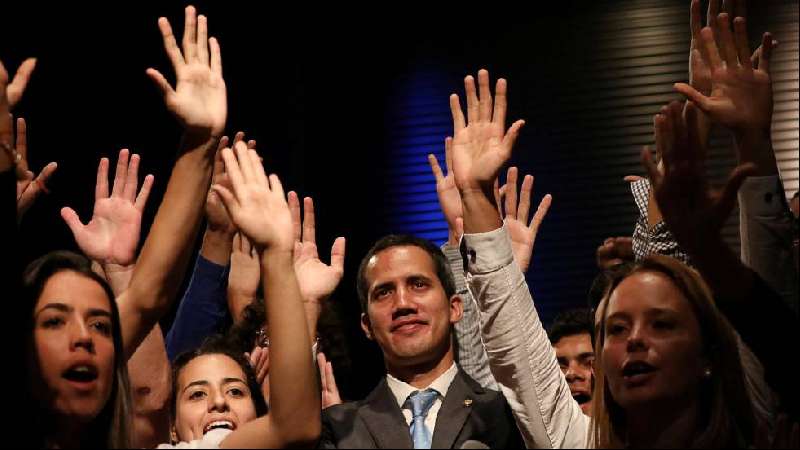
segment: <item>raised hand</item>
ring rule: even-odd
[[[515,260],[523,273],[527,272],[531,262],[535,241],[539,228],[547,213],[552,202],[552,196],[548,193],[541,201],[532,219],[528,222],[529,217],[534,177],[530,175],[526,175],[523,181],[518,202],[517,198],[517,184],[518,170],[515,166],[508,169],[506,185],[500,188],[501,197],[505,199],[505,212],[504,223],[510,237]]]
[[[301,293],[305,302],[320,304],[332,295],[342,278],[344,271],[344,266],[346,242],[344,237],[340,237],[335,240],[331,250],[331,264],[327,265],[320,260],[316,243],[316,232],[314,202],[312,198],[305,198],[303,204],[303,217],[301,221],[299,199],[296,193],[290,192],[288,197],[290,210],[292,215],[295,242],[294,255],[294,265]]]
[[[331,363],[326,358],[324,354],[321,352],[317,354],[317,364],[319,369],[321,382],[322,398],[321,404],[323,409],[343,403],[339,393]]]
[[[673,102],[668,107],[665,114],[659,114],[655,120],[658,138],[657,143],[664,162],[664,171],[662,175],[658,170],[647,147],[642,152],[642,160],[652,184],[654,194],[665,222],[679,244],[691,254],[702,248],[705,242],[719,240],[721,228],[734,208],[738,190],[746,177],[753,173],[755,167],[749,163],[738,166],[732,173],[723,189],[719,191],[710,189],[704,169],[704,160],[696,127],[690,125],[695,123],[697,111],[693,103],[688,103],[685,108],[685,118],[682,112],[684,105],[679,102]]]
[[[151,190],[154,178],[152,175],[147,175],[137,196],[138,183],[139,155],[134,154],[129,160],[129,150],[123,149],[119,154],[111,195],[109,197],[108,177],[109,159],[102,158],[98,167],[93,216],[87,225],[82,224],[77,213],[67,206],[61,210],[61,215],[71,230],[80,248],[89,258],[102,264],[112,264],[128,266],[136,262],[136,250],[139,242],[142,214]]]
[[[602,270],[606,270],[629,261],[634,261],[634,256],[631,237],[609,237],[596,249],[596,260],[598,268]]]
[[[269,372],[269,347],[263,347],[256,345],[251,353],[245,353],[245,356],[250,363],[256,375],[256,380],[259,385],[263,385],[268,380],[267,376]]]
[[[713,18],[709,17],[709,24],[716,24],[716,30],[709,26],[699,30],[700,42],[692,52],[694,58],[700,58],[710,70],[711,88],[706,94],[703,90],[684,83],[675,84],[675,89],[685,95],[714,121],[737,132],[744,132],[748,130],[769,130],[771,123],[773,104],[772,88],[769,67],[772,51],[776,43],[769,33],[764,33],[756,67],[754,66],[747,36],[746,19],[742,17],[735,17],[732,33],[729,13],[723,13]],[[694,24],[693,30],[699,26]]]
[[[502,167],[510,158],[512,149],[520,129],[524,124],[524,120],[518,120],[506,131],[505,126],[507,103],[507,80],[499,79],[496,86],[494,103],[489,86],[489,74],[485,69],[478,72],[480,97],[478,97],[473,77],[467,75],[465,82],[467,105],[467,119],[465,120],[458,96],[454,93],[450,98],[450,104],[454,125],[452,169],[455,175],[455,182],[462,196],[470,192],[479,191],[491,194],[494,183]]]
[[[16,122],[17,126],[16,131],[16,139],[15,148],[20,157],[17,166],[17,215],[18,219],[22,217],[33,204],[38,197],[43,192],[47,192],[46,184],[49,179],[57,169],[57,163],[51,162],[44,167],[37,177],[29,168],[27,154],[27,128],[25,119],[19,117]]]
[[[274,249],[291,252],[294,248],[294,236],[292,219],[281,182],[276,175],[267,176],[256,150],[249,149],[242,141],[235,145],[235,152],[229,148],[223,149],[222,156],[233,190],[216,183],[211,187],[221,198],[235,225],[250,241],[260,253],[267,249]]]
[[[230,219],[224,205],[216,193],[210,189],[206,201],[206,214],[208,227],[210,231],[232,236],[236,231],[236,227]],[[212,184],[219,184],[229,189],[232,188],[231,184],[225,169],[221,154],[222,150],[230,145],[228,136],[223,136],[219,144],[215,159],[214,170],[212,177]],[[233,144],[244,141],[245,137],[244,133],[240,131],[235,135]],[[256,141],[250,140],[247,145],[249,149],[255,149]]]
[[[238,320],[246,306],[255,300],[261,277],[261,271],[260,262],[257,254],[247,238],[237,233],[233,239],[232,251],[230,255],[230,268],[227,292],[229,309],[234,320]]]
[[[455,178],[452,169],[453,165],[452,158],[452,137],[446,137],[445,144],[446,165],[447,175],[445,175],[435,155],[429,153],[428,158],[436,183],[437,196],[443,213],[448,224],[449,232],[449,241],[450,245],[457,246],[463,233],[463,208],[460,195],[455,182]]]
[[[9,84],[9,75],[1,61],[0,63],[0,96],[6,100],[9,110],[14,108],[21,99],[36,65],[36,58],[28,58],[20,66],[17,72]]]
[[[222,75],[221,54],[219,44],[215,38],[207,38],[208,30],[207,18],[202,15],[197,17],[195,8],[190,6],[185,9],[185,26],[181,50],[178,46],[168,19],[162,17],[157,21],[163,38],[165,49],[177,76],[175,90],[160,72],[151,68],[146,72],[159,88],[163,95],[167,106],[188,132],[204,136],[220,137],[224,130],[227,114],[226,86]]]

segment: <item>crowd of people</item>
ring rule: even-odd
[[[24,370],[15,392],[23,415],[38,432],[16,437],[21,445],[50,448],[104,447],[109,448],[616,448],[620,447],[723,448],[800,448],[800,389],[790,366],[800,325],[798,289],[798,195],[787,202],[771,141],[773,104],[770,61],[777,42],[766,32],[754,53],[749,47],[744,1],[710,2],[704,27],[700,0],[691,0],[689,81],[673,86],[686,100],[667,103],[653,119],[655,147],[641,149],[644,177],[628,177],[639,214],[631,236],[610,237],[596,250],[598,275],[587,291],[587,308],[562,312],[547,331],[540,321],[532,287],[526,283],[538,232],[554,199],[548,194],[532,212],[533,178],[507,166],[525,120],[508,125],[508,82],[501,78],[493,86],[485,69],[464,78],[464,94],[449,97],[454,133],[444,139],[446,162],[428,157],[450,238],[443,246],[409,235],[386,235],[363,256],[355,278],[363,332],[382,352],[387,374],[364,400],[343,402],[318,332],[321,310],[344,276],[346,240],[334,241],[327,264],[318,255],[314,201],[286,191],[279,177],[266,171],[255,142],[241,133],[226,137],[227,99],[220,46],[208,33],[208,19],[187,6],[180,45],[167,18],[157,21],[176,80],[174,86],[156,69],[146,71],[184,132],[165,192],[140,252],[142,217],[155,177],[139,177],[140,155],[120,150],[111,183],[109,158],[98,163],[93,214],[86,224],[69,206],[60,211],[82,254],[54,250],[26,266],[3,271],[3,281],[19,294],[7,302],[11,319],[20,322],[25,334],[21,344],[12,346],[12,361]],[[26,121],[12,116],[37,62],[30,58],[12,76],[0,63],[0,181],[3,191],[2,236],[13,256],[22,217],[35,203],[58,166],[54,161],[36,173],[28,166]],[[720,190],[712,188],[704,168],[711,127],[729,130],[738,164]],[[741,255],[735,254],[724,241],[720,230],[739,202]],[[200,231],[203,242],[186,289],[181,289]],[[168,331],[158,323],[175,306],[178,312]]]

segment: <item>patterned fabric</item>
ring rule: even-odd
[[[631,190],[639,212],[639,216],[637,220],[633,235],[633,251],[637,262],[653,254],[669,256],[679,260],[686,264],[691,266],[690,256],[681,249],[664,222],[660,221],[650,229],[648,221],[648,210],[650,186],[649,180],[643,179],[631,184]]]
[[[415,449],[431,449],[431,433],[425,424],[425,419],[430,409],[434,402],[438,397],[439,393],[433,389],[427,389],[423,391],[416,391],[409,396],[406,403],[409,404],[412,411],[412,422],[410,428],[410,432]]]

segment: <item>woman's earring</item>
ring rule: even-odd
[[[178,440],[176,431],[174,427],[173,427],[170,432],[170,435],[171,443],[174,445],[178,444]]]
[[[706,368],[703,374],[704,378],[709,379],[712,377],[713,373],[711,368],[709,367],[710,368]]]

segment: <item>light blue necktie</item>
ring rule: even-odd
[[[410,432],[414,445],[414,449],[431,449],[431,434],[425,424],[425,420],[429,411],[439,394],[436,390],[430,389],[422,391],[416,391],[409,395],[405,405],[410,407],[412,411],[412,422],[410,428]]]

